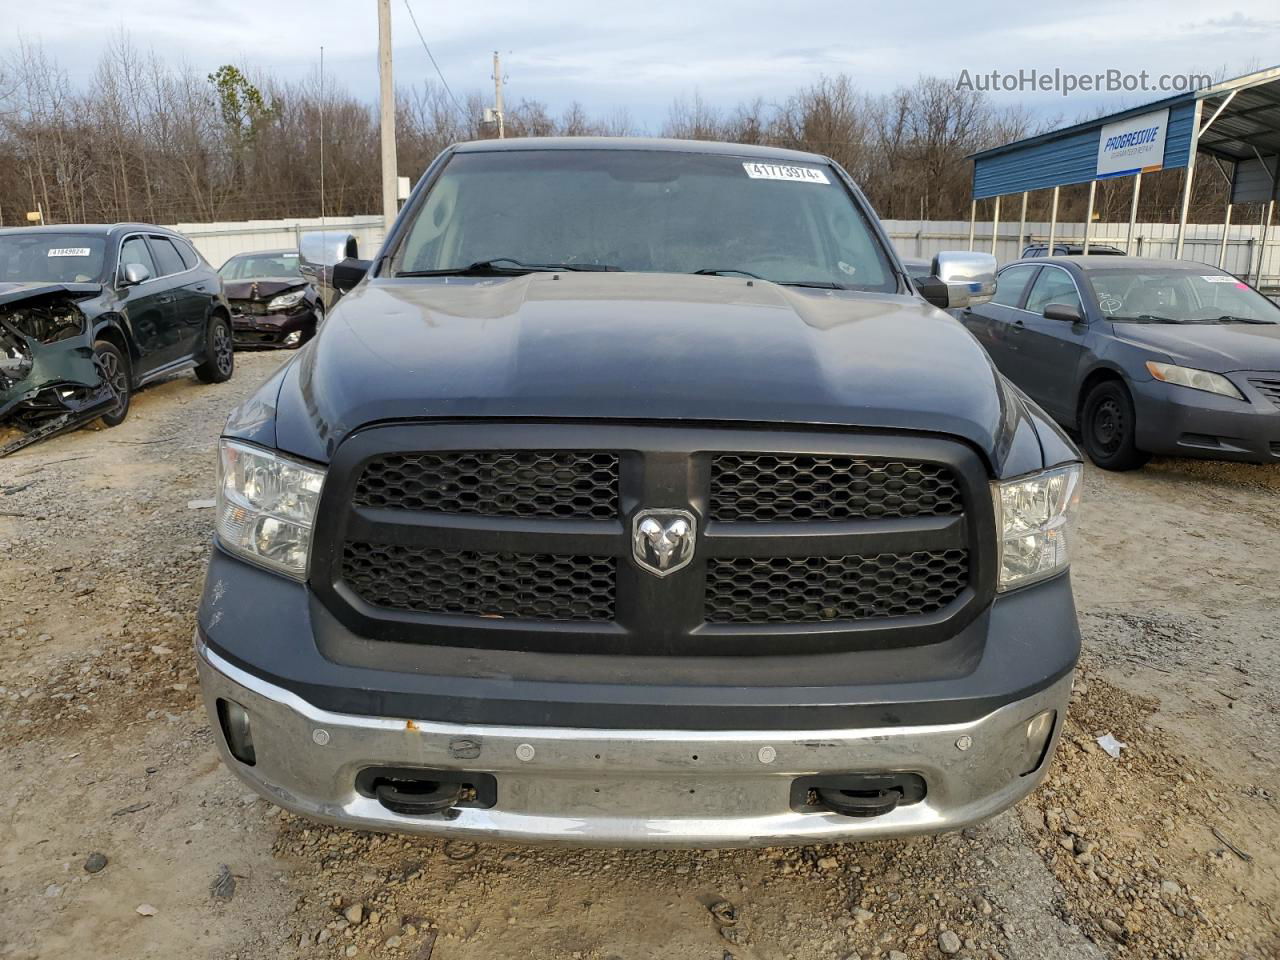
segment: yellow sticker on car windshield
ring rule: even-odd
[[[743,167],[749,178],[788,181],[822,184],[829,184],[829,180],[826,175],[821,169],[788,165],[773,164],[743,161]]]

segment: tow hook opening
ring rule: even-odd
[[[805,777],[793,781],[791,792],[791,808],[800,813],[829,812],[855,818],[871,818],[888,814],[899,806],[917,803],[923,800],[927,792],[926,780],[917,773],[894,772],[890,773],[867,773]]]
[[[247,710],[240,704],[234,701],[218,697],[216,702],[217,716],[228,750],[235,759],[247,766],[256,766],[256,751],[253,740],[251,719]]]
[[[473,772],[397,767],[369,767],[360,771],[356,778],[355,788],[361,795],[375,799],[389,811],[408,816],[448,815],[457,808],[492,808],[496,802],[496,779],[490,774]]]

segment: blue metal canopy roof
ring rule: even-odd
[[[1195,148],[1246,166],[1263,166],[1260,157],[1280,154],[1280,68],[1272,68],[1194,91],[1188,92],[974,154],[973,199],[979,199],[1086,182],[1107,177],[1098,173],[1099,144],[1103,126],[1168,109],[1162,168],[1186,167],[1190,158],[1198,105],[1202,114],[1201,131]],[[1123,170],[1108,176],[1132,174],[1137,170]],[[1206,130],[1204,124],[1211,115],[1215,122]]]

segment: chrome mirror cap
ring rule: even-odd
[[[937,254],[933,259],[932,268],[933,277],[946,286],[948,309],[962,308],[988,302],[996,292],[996,275],[997,263],[995,257],[989,254],[965,251],[945,251]]]
[[[131,263],[124,266],[123,277],[126,285],[137,285],[147,281],[151,278],[150,272],[146,266],[136,263]]]

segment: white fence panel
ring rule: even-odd
[[[346,230],[356,237],[361,257],[370,257],[380,246],[384,237],[382,216],[366,216],[321,218],[304,218],[284,220],[255,220],[235,222],[177,224],[171,228],[185,235],[212,265],[219,267],[229,258],[241,253],[273,249],[296,249],[301,233],[322,230]]]
[[[886,220],[884,225],[900,254],[906,258],[926,259],[943,250],[968,250],[969,221],[930,221]],[[1223,266],[1229,273],[1252,278],[1257,270],[1262,236],[1261,224],[1233,224],[1229,230]],[[1173,258],[1176,249],[1177,223],[1140,223],[1135,225],[1131,255],[1167,259]],[[1048,241],[1049,222],[1027,222],[1023,235],[1018,237],[1018,221],[1004,222],[1002,218],[996,237],[995,255],[1001,264],[1017,258],[1030,240]],[[1217,265],[1223,237],[1223,224],[1188,224],[1183,249],[1183,259]],[[1280,225],[1273,224],[1267,235],[1261,286],[1269,288],[1280,286]],[[1106,244],[1124,248],[1128,234],[1128,222],[1115,223],[1094,223],[1090,231],[1090,243]],[[1084,224],[1058,222],[1054,242],[1083,243]],[[974,250],[991,252],[992,224],[988,221],[975,223]]]

